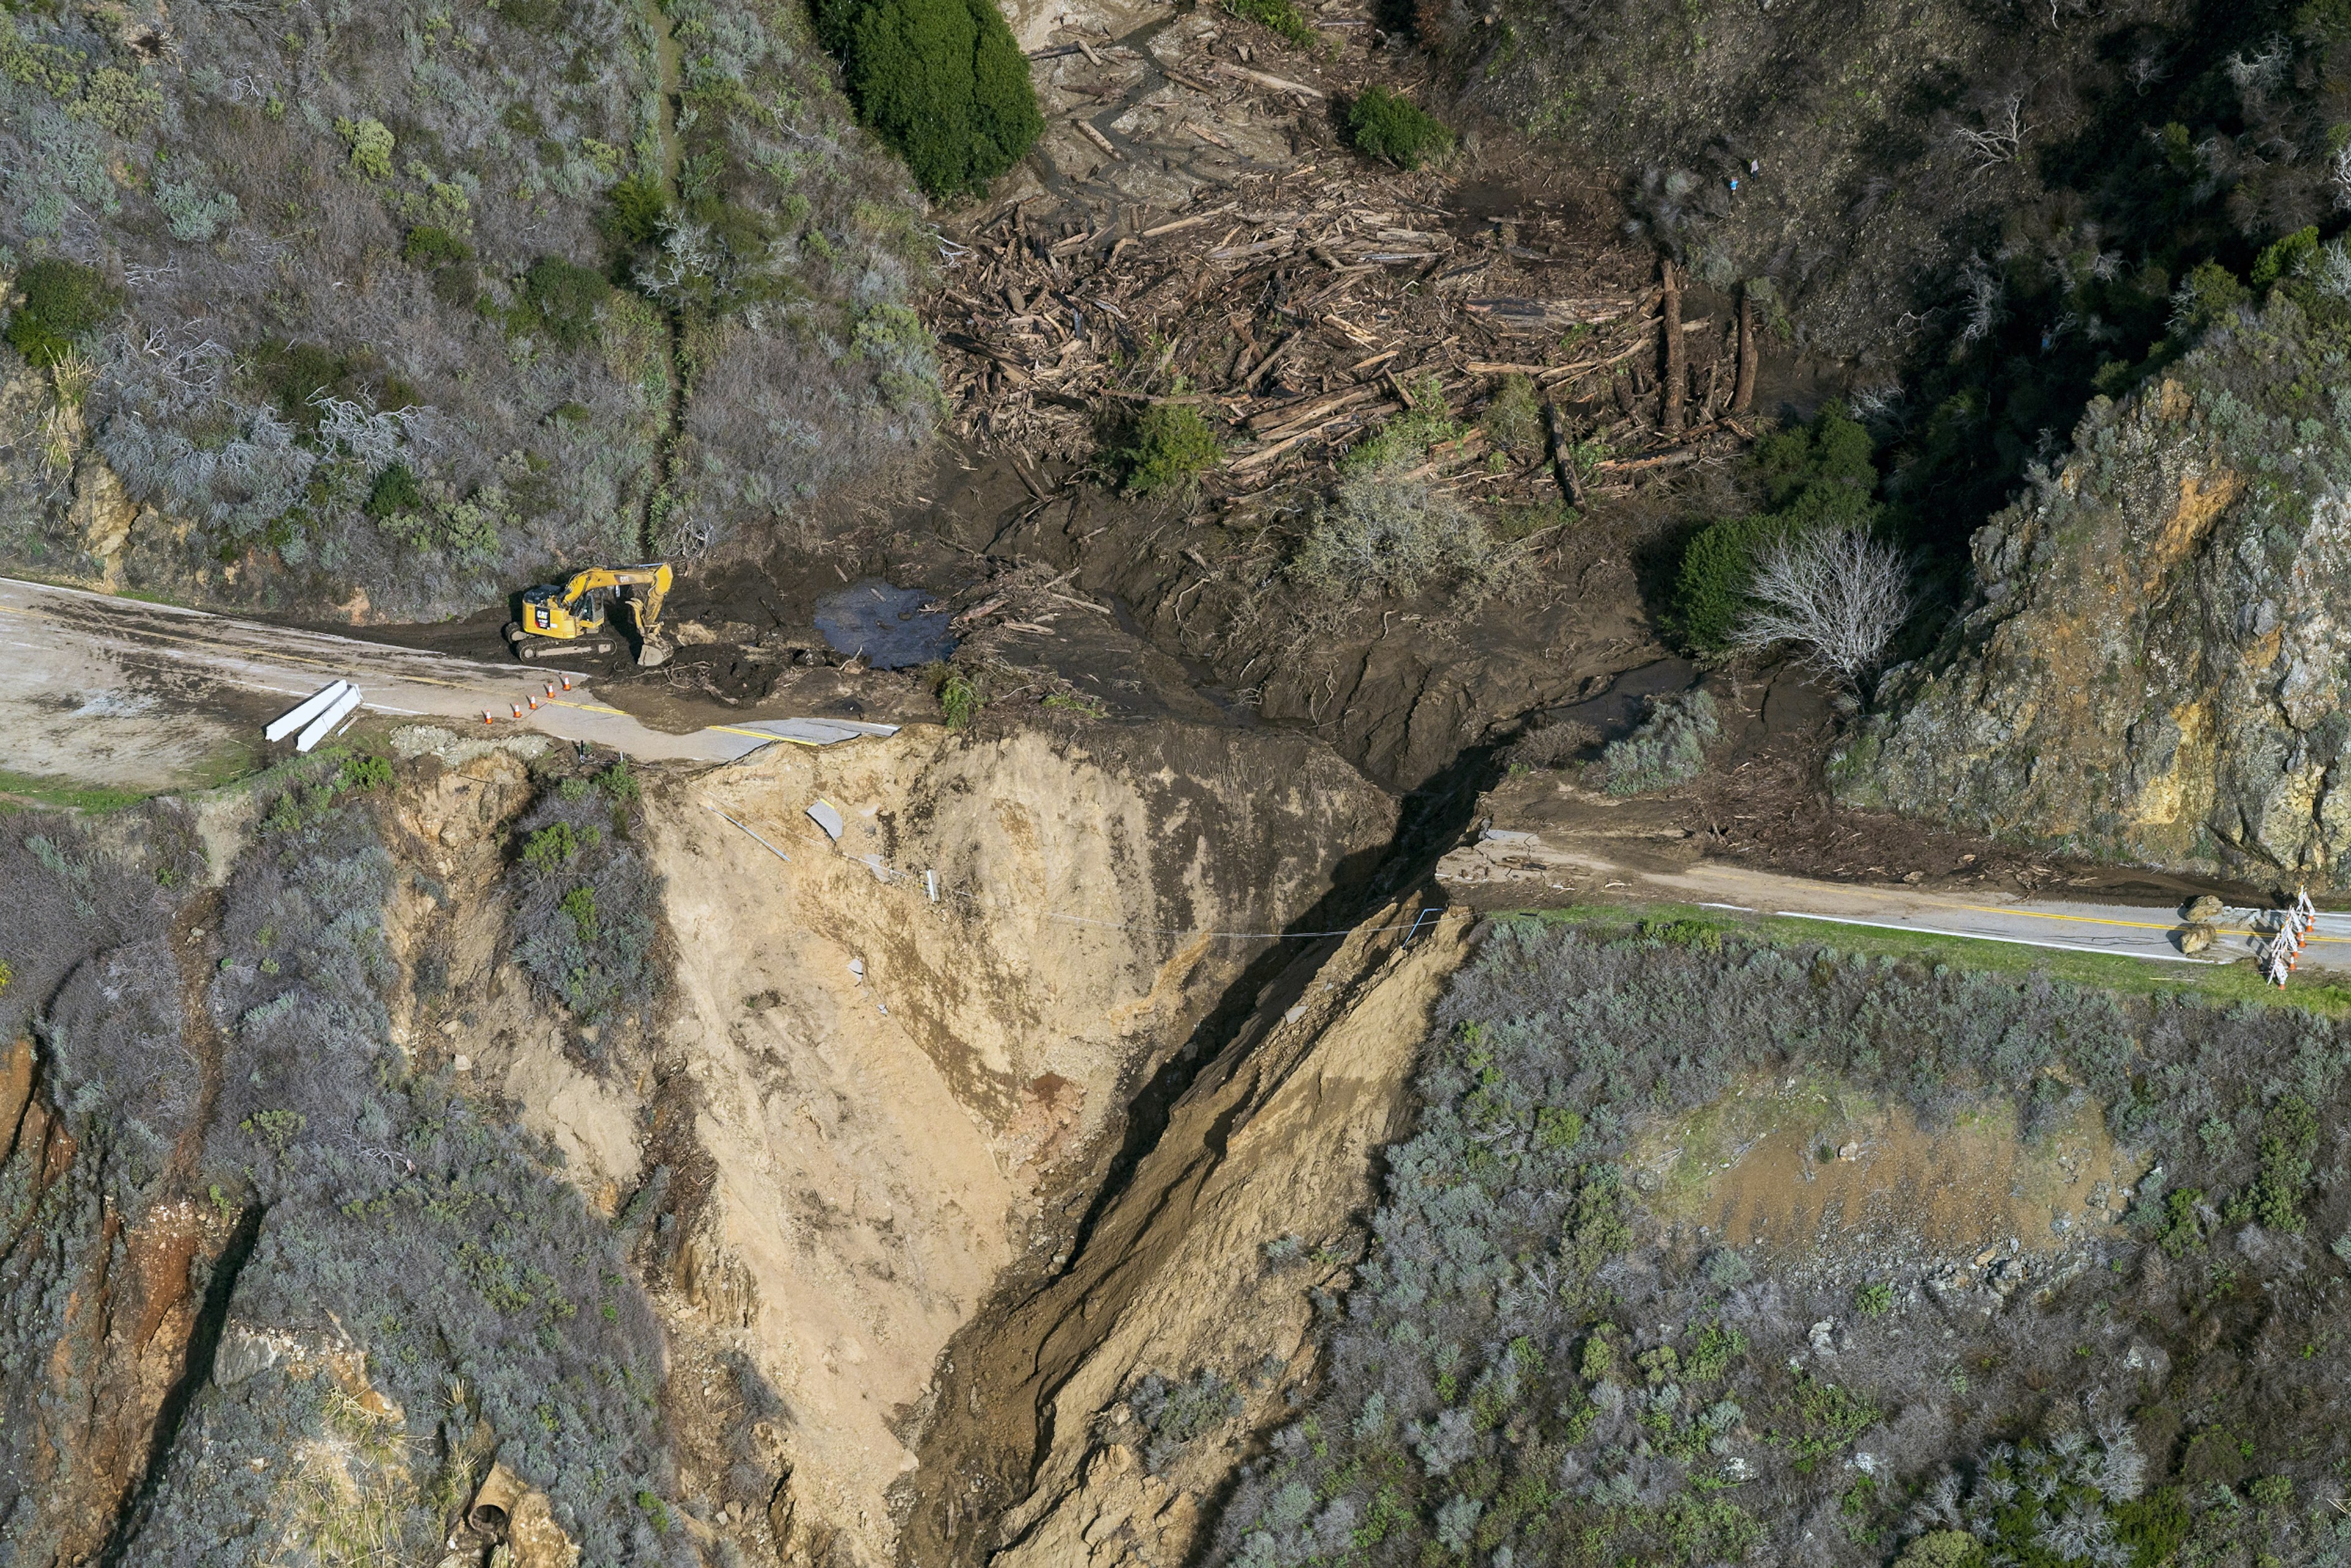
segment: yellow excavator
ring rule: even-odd
[[[611,653],[616,643],[607,623],[611,606],[618,601],[630,604],[637,633],[637,664],[651,666],[665,663],[673,651],[662,633],[662,612],[674,580],[671,567],[664,561],[631,566],[584,570],[563,583],[532,586],[520,595],[521,620],[508,622],[504,632],[517,657],[527,661],[571,653]]]

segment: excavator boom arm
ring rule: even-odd
[[[598,590],[643,589],[643,592],[628,596],[634,606],[640,632],[648,636],[658,631],[662,611],[673,582],[673,570],[665,561],[630,567],[589,569],[574,575],[565,586],[564,600],[567,604],[578,603]]]

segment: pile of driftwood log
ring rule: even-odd
[[[933,298],[932,326],[949,353],[946,383],[957,432],[985,448],[1079,459],[1121,411],[1153,402],[1196,404],[1229,437],[1226,461],[1207,481],[1223,497],[1256,491],[1330,458],[1372,427],[1435,393],[1454,414],[1473,413],[1509,375],[1530,377],[1544,409],[1550,437],[1540,454],[1497,465],[1474,435],[1447,455],[1463,465],[1488,457],[1474,480],[1498,497],[1549,478],[1578,503],[1647,471],[1719,455],[1744,439],[1757,361],[1752,312],[1742,303],[1731,319],[1687,319],[1679,269],[1666,262],[1650,283],[1625,283],[1625,258],[1541,243],[1554,222],[1539,210],[1465,223],[1440,179],[1405,176],[1367,183],[1351,158],[1346,167],[1299,170],[1242,182],[1227,199],[1177,214],[1129,213],[1098,225],[1040,214],[1045,200],[1012,206],[958,237],[965,250]],[[1580,277],[1586,289],[1554,291]]]
[[[1295,51],[1253,25],[1208,13],[1125,41],[1070,29],[1034,55],[1060,147],[1051,188],[979,212],[944,238],[945,280],[927,299],[956,433],[984,449],[1083,461],[1126,413],[1154,403],[1191,403],[1217,426],[1226,457],[1204,481],[1212,497],[1231,500],[1275,486],[1311,480],[1368,429],[1434,397],[1454,416],[1474,416],[1515,375],[1533,381],[1546,435],[1493,453],[1475,433],[1433,456],[1447,478],[1488,498],[1530,500],[1558,488],[1577,503],[1674,465],[1724,455],[1743,440],[1756,361],[1753,319],[1745,308],[1688,313],[1679,271],[1625,236],[1605,197],[1583,201],[1525,169],[1506,179],[1457,159],[1450,172],[1398,169],[1332,145],[1332,104],[1394,68],[1390,56],[1356,44],[1376,37],[1376,16],[1328,0],[1312,13],[1325,47]]]

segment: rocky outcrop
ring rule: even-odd
[[[35,1565],[88,1561],[109,1542],[118,1512],[147,1472],[159,1424],[181,1387],[203,1304],[199,1286],[234,1240],[228,1217],[182,1198],[127,1215],[107,1186],[105,1147],[78,1144],[43,1082],[31,1040],[20,1040],[0,1052],[0,1297],[16,1308],[0,1335],[0,1420],[10,1438],[0,1449],[11,1473],[0,1480],[0,1552],[10,1563]]]
[[[2256,319],[2244,317],[2120,405],[2095,402],[2062,469],[1993,519],[1973,539],[1976,594],[1935,655],[1888,673],[1880,690],[1882,710],[1831,764],[1842,799],[2081,854],[2258,879],[2351,885],[2351,717],[2343,706],[2351,674],[2351,460],[2319,361],[2331,337],[2281,295]]]

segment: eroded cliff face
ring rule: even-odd
[[[1256,1012],[1172,1108],[1164,1134],[1101,1208],[1068,1270],[1046,1289],[960,1337],[945,1369],[948,1396],[924,1448],[924,1472],[910,1484],[906,1560],[925,1563],[982,1561],[1027,1568],[1133,1563],[1171,1568],[1194,1559],[1213,1520],[1212,1503],[1255,1438],[1284,1417],[1288,1391],[1311,1378],[1318,1349],[1314,1316],[1346,1287],[1364,1242],[1361,1220],[1375,1195],[1375,1150],[1399,1134],[1410,1105],[1405,1089],[1439,992],[1468,948],[1468,914],[1429,905],[1416,895],[1375,912],[1345,939],[1321,941],[1296,958],[1261,995]],[[1180,1431],[1138,1419],[1126,1396],[1144,1378],[1201,1390]]]
[[[1831,763],[1843,799],[2078,853],[2255,878],[2351,884],[2351,717],[2343,707],[2351,672],[2351,448],[2326,370],[2343,360],[2342,328],[2314,320],[2282,294],[2256,319],[2245,316],[2121,404],[2095,403],[2063,468],[1974,536],[1975,597],[1935,655],[1888,673],[1880,693],[1883,711]]]
[[[778,746],[735,766],[654,785],[647,813],[674,951],[673,990],[647,1075],[601,1073],[488,1017],[455,1036],[571,1156],[570,1175],[590,1193],[631,1190],[665,1162],[673,1193],[691,1187],[657,1294],[679,1366],[749,1365],[789,1414],[771,1424],[773,1463],[788,1479],[766,1509],[766,1536],[785,1560],[883,1563],[899,1551],[890,1492],[916,1466],[913,1442],[936,1401],[932,1372],[948,1341],[996,1291],[1053,1270],[1053,1249],[1117,1145],[1130,1102],[1270,945],[1208,934],[1278,930],[1363,880],[1395,831],[1395,803],[1320,745],[1286,734],[1167,725],[1059,737],[1033,730],[973,741],[919,726],[886,740],[820,752]],[[673,1374],[672,1393],[688,1405],[726,1381],[713,1371],[708,1385]],[[845,824],[837,844],[808,812],[823,800]]]
[[[51,1101],[28,1039],[0,1051],[0,1291],[32,1307],[8,1325],[0,1409],[17,1429],[22,1465],[0,1519],[0,1553],[16,1563],[80,1562],[97,1553],[113,1532],[115,1515],[144,1472],[156,1421],[181,1385],[198,1317],[202,1281],[235,1238],[225,1218],[181,1198],[127,1214],[106,1190],[100,1169],[109,1151],[78,1145]]]
[[[661,997],[588,1021],[553,1003],[516,958],[517,822],[538,799],[589,789],[566,755],[410,727],[391,734],[392,774],[345,793],[303,783],[221,822],[213,883],[183,908],[149,988],[182,986],[189,1089],[151,1143],[182,1149],[136,1214],[116,1198],[123,1159],[58,1109],[105,1091],[90,1128],[125,1121],[129,1081],[96,1080],[122,1029],[96,1035],[45,1085],[61,1026],[0,1056],[0,1281],[14,1304],[0,1396],[30,1470],[0,1497],[0,1556],[50,1564],[114,1549],[165,1556],[201,1538],[308,1550],[358,1530],[455,1529],[497,1464],[557,1521],[555,1554],[613,1560],[614,1528],[673,1520],[637,1542],[650,1562],[720,1559],[867,1565],[898,1557],[914,1442],[936,1413],[933,1367],[987,1301],[1043,1286],[1117,1155],[1131,1107],[1156,1071],[1257,1009],[1293,948],[1240,934],[1347,924],[1395,831],[1396,803],[1320,745],[1294,734],[1166,724],[967,737],[928,727],[820,753],[779,745],[731,768],[642,774],[643,804],[609,810],[657,874]],[[608,1342],[627,1409],[589,1408],[535,1356]],[[417,1382],[418,1344],[458,1327],[492,1335],[446,1385]],[[559,1333],[501,1339],[527,1302],[499,1281],[551,1291],[577,1263]],[[618,1441],[645,1479],[589,1495],[579,1445]],[[332,1294],[397,1251],[381,1300]],[[320,1040],[340,1027],[379,1057],[360,1073]],[[514,1418],[517,1379],[570,1402]],[[354,1111],[319,1097],[354,1082],[377,1097]],[[560,1247],[511,1266],[496,1259],[552,1237]],[[1196,1301],[1181,1274],[1153,1288]],[[838,811],[838,841],[810,812]]]

